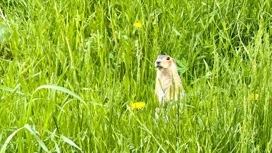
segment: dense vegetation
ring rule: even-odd
[[[172,0],[144,1],[66,0],[1,0],[0,5],[0,121],[0,152],[114,152],[270,152],[272,148],[272,112],[271,41],[272,6],[270,0],[232,0],[176,1]],[[158,54],[168,54],[176,59],[187,95],[181,106],[164,108],[165,113],[160,119],[155,119],[155,108],[159,106],[154,93],[155,74],[154,61]],[[136,102],[145,102],[145,107],[140,110],[129,107]]]

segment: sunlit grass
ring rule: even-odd
[[[271,91],[272,87],[271,70],[271,1],[237,1],[231,0],[221,1],[109,1],[80,1],[4,0],[0,5],[0,115],[0,152],[157,152],[271,152],[272,134]],[[176,107],[162,107],[161,117],[155,118],[156,108],[160,107],[154,94],[155,74],[154,61],[158,54],[168,54],[176,59],[186,92],[186,98]]]

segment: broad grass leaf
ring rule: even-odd
[[[76,148],[82,152],[81,148],[80,148],[70,139],[62,135],[60,137],[63,141]]]
[[[1,149],[0,148],[0,153],[5,153],[7,147],[12,138],[21,130],[25,128],[23,127],[21,128],[20,128],[16,130],[11,134],[10,134],[4,143]]]
[[[24,127],[25,128],[33,135],[39,144],[41,148],[42,147],[46,152],[50,152],[46,146],[40,138],[38,137],[36,132],[34,131],[33,130],[30,126],[31,125],[26,124]]]
[[[52,85],[43,85],[39,86],[38,88],[36,88],[35,92],[41,89],[51,89],[63,92],[64,93],[66,93],[74,97],[83,103],[86,104],[84,100],[79,96],[70,90],[66,88],[60,86]]]
[[[15,93],[20,95],[24,95],[23,94],[20,90],[19,92],[18,90],[20,86],[21,85],[17,85],[14,89],[6,86],[0,85],[0,89],[5,91],[12,92],[14,94]]]
[[[20,128],[16,130],[10,135],[9,136],[4,143],[4,144],[1,149],[0,152],[1,153],[5,153],[7,147],[12,138],[20,131],[23,129],[27,129],[35,138],[39,144],[44,150],[44,151],[49,152],[48,148],[46,146],[43,142],[37,135],[30,126],[31,125],[26,124],[25,126]]]

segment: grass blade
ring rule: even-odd
[[[43,85],[39,86],[38,88],[36,88],[35,92],[42,89],[50,89],[60,91],[64,93],[66,93],[74,97],[84,104],[85,106],[86,104],[86,103],[80,96],[68,89],[60,86],[52,85]],[[92,104],[102,106],[101,104],[95,102],[91,102]]]
[[[6,86],[0,85],[0,89],[6,91],[10,92],[14,94],[15,93],[20,95],[24,95],[23,94],[20,90],[19,92],[18,89],[20,86],[21,85],[17,85],[14,89]]]
[[[82,152],[82,150],[70,139],[62,135],[60,137],[63,141],[76,148]]]
[[[25,128],[23,127],[21,128],[20,128],[16,130],[11,134],[10,134],[4,143],[4,144],[0,150],[0,153],[5,153],[7,147],[12,138],[21,130]]]
[[[31,125],[26,124],[25,126],[18,129],[13,132],[6,140],[0,151],[0,153],[5,153],[6,150],[8,145],[11,140],[17,133],[23,129],[27,129],[35,138],[41,147],[47,152],[49,152],[48,148],[46,146],[43,142],[32,129],[30,126]]]
[[[27,124],[23,127],[26,129],[33,135],[39,144],[41,148],[42,147],[46,152],[49,152],[48,148],[46,146],[43,142],[37,135],[30,126],[30,125]]]

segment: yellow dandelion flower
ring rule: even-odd
[[[259,94],[256,94],[253,93],[249,94],[249,98],[248,96],[249,100],[259,100]]]
[[[130,105],[131,110],[136,110],[134,109],[138,110],[143,108],[147,105],[143,102],[135,102]]]
[[[138,21],[134,23],[134,27],[139,28],[141,28],[143,26],[141,22],[139,21]]]

